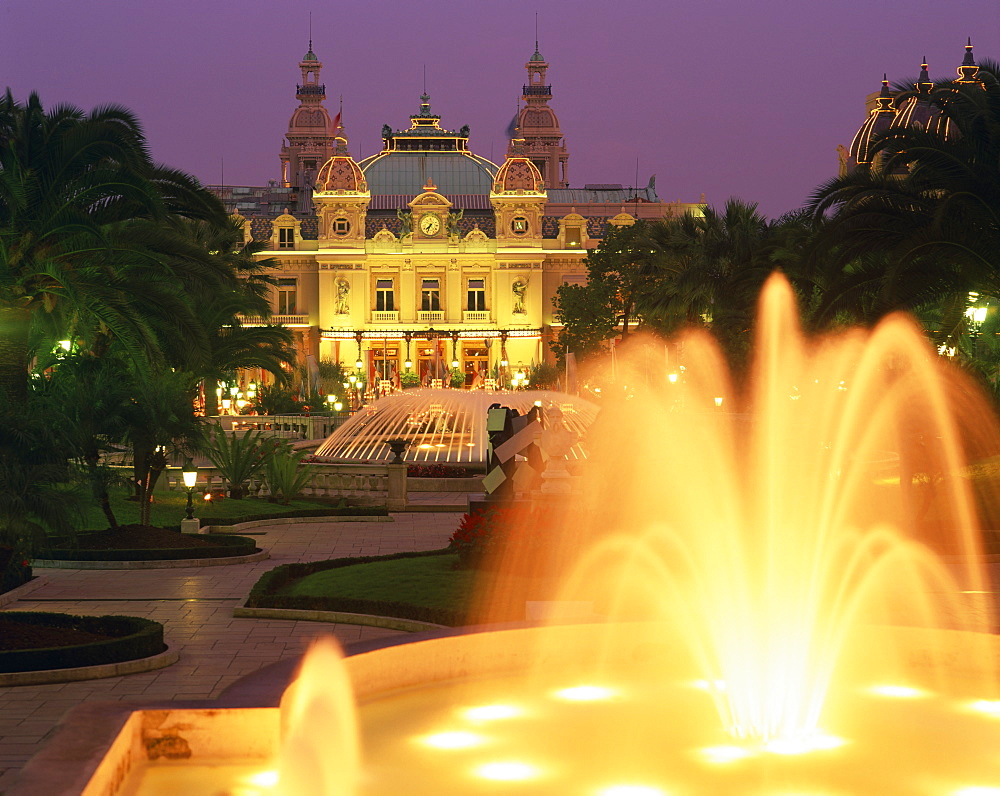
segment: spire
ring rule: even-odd
[[[921,66],[921,70],[916,87],[919,94],[924,95],[929,94],[933,87],[933,83],[930,79],[928,71],[928,65],[926,61],[926,57],[924,57]]]
[[[962,63],[957,70],[959,78],[956,82],[961,83],[975,83],[979,68],[973,56],[973,47],[971,43],[971,37],[968,37],[964,58]]]
[[[892,105],[892,95],[889,88],[889,84],[886,73],[883,74],[882,87],[877,102],[876,112],[894,112]]]

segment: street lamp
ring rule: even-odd
[[[968,323],[971,345],[971,355],[975,357],[978,338],[987,314],[987,307],[983,306],[973,306],[967,308],[965,313]]]
[[[194,519],[193,512],[193,505],[192,501],[193,491],[197,481],[198,471],[191,458],[187,457],[183,465],[182,472],[182,477],[183,483],[187,490],[186,519],[190,520]]]

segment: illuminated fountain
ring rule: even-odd
[[[488,407],[496,402],[525,414],[536,404],[559,409],[568,427],[578,434],[583,434],[596,415],[597,409],[592,403],[568,394],[549,391],[506,391],[497,393],[480,390],[440,389],[412,389],[390,394],[364,407],[334,431],[316,451],[316,455],[335,461],[372,461],[389,460],[391,456],[386,440],[396,438],[407,439],[410,443],[403,457],[404,461],[416,463],[451,463],[484,464],[487,444],[486,418]],[[584,456],[578,446],[567,455],[572,459]]]
[[[517,533],[484,589],[479,619],[508,619],[511,606],[527,600],[588,607],[596,621],[500,629],[404,644],[328,662],[319,678],[298,680],[282,709],[259,712],[269,738],[284,720],[282,764],[314,793],[394,794],[580,794],[584,796],[688,796],[692,794],[758,794],[828,796],[998,796],[1000,792],[1000,718],[992,608],[964,459],[997,454],[990,416],[962,378],[941,364],[909,321],[892,317],[869,335],[858,330],[814,343],[801,338],[788,284],[772,279],[762,299],[752,387],[737,395],[715,344],[697,333],[683,340],[686,382],[675,384],[623,366],[629,393],[600,414],[586,443],[593,465],[579,496],[550,510],[533,534]],[[302,793],[303,784],[284,789],[263,755],[251,761],[231,793]],[[319,714],[316,724],[294,725],[292,714]],[[344,719],[356,710],[359,741]],[[138,785],[129,793],[179,792]],[[347,676],[354,685],[354,705],[342,684]],[[184,793],[219,793],[217,784]]]

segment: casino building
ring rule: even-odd
[[[321,64],[311,47],[299,64],[302,80],[280,154],[282,178],[265,187],[212,186],[230,210],[243,218],[246,237],[269,244],[264,255],[278,259],[281,269],[274,292],[273,321],[294,329],[301,363],[333,359],[352,369],[358,360],[371,384],[394,380],[409,369],[425,383],[440,377],[446,384],[453,366],[463,373],[466,387],[480,387],[490,378],[505,384],[517,370],[552,358],[548,345],[553,335],[553,299],[559,285],[586,280],[585,256],[612,226],[700,211],[704,203],[664,203],[657,196],[653,177],[643,189],[608,183],[569,188],[569,148],[553,108],[547,63],[537,48],[527,64],[516,133],[502,163],[496,164],[470,150],[469,126],[450,130],[434,112],[427,93],[403,129],[382,128],[382,151],[356,161],[339,121],[326,108]]]

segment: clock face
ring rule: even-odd
[[[434,214],[429,213],[422,216],[419,223],[419,227],[422,233],[428,236],[433,236],[440,230],[440,219]]]

